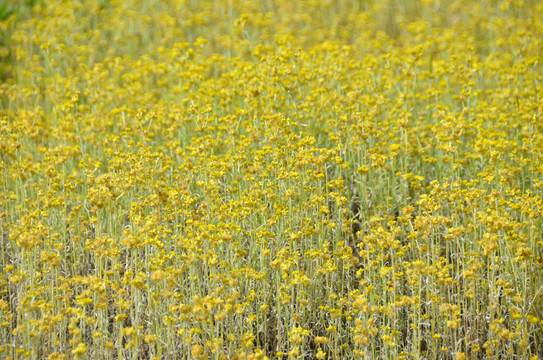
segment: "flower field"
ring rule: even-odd
[[[0,359],[543,359],[543,3],[533,0],[92,0],[0,0]]]

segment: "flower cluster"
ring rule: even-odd
[[[5,5],[0,15],[0,358],[206,359],[416,359],[543,358],[543,65],[543,2],[496,0],[354,1],[70,0],[54,0]]]

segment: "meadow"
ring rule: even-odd
[[[0,0],[0,357],[4,359],[477,359],[543,359],[543,2],[532,0],[69,0]]]

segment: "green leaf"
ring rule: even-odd
[[[8,9],[8,4],[7,0],[4,0],[0,6],[0,21],[4,21],[8,19],[15,11],[11,9]]]

